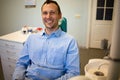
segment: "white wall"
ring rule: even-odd
[[[0,26],[0,35],[6,34],[20,29],[25,25],[28,25],[32,27],[44,27],[42,23],[41,16],[40,8],[42,4],[45,0],[36,0],[36,7],[34,8],[25,8],[24,3],[25,0],[0,0],[0,4],[2,7],[1,11],[0,12],[2,16],[2,17],[0,16],[2,21],[0,22],[2,22]],[[87,14],[88,16],[88,0],[56,0],[59,4],[60,6],[64,17],[66,17],[68,22],[68,33],[74,36],[78,42],[80,46],[83,46],[83,48],[86,44],[87,25],[88,18]],[[78,17],[75,16],[78,15]]]

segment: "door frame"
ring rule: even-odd
[[[90,39],[91,29],[90,31],[91,27],[91,16],[92,4],[92,0],[88,0],[88,6],[89,4],[88,9],[88,18],[87,29],[86,42],[86,48],[89,48],[90,46]]]

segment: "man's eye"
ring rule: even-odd
[[[55,12],[50,12],[51,15],[55,14]]]
[[[47,12],[44,12],[41,14],[46,15],[47,15]]]

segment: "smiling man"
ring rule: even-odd
[[[13,80],[67,80],[72,77],[79,75],[80,73],[79,51],[77,43],[75,39],[71,36],[64,32],[58,27],[58,23],[62,16],[62,14],[59,6],[56,1],[50,0],[46,0],[48,1],[45,1],[41,8],[43,22],[45,26],[45,28],[43,32],[34,34],[31,34],[25,43],[23,48],[21,52],[20,51],[20,56],[16,64],[15,72],[14,72],[13,76]]]
[[[49,33],[56,31],[58,28],[58,22],[61,18],[62,14],[60,9],[59,6],[57,7],[58,4],[56,3],[52,3],[48,2],[46,5],[46,3],[42,6],[41,10],[42,12],[42,16],[43,22],[45,25],[47,34],[51,34]]]

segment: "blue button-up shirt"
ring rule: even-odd
[[[25,77],[30,78],[32,79],[30,80],[66,80],[70,78],[71,77],[76,76],[80,74],[80,67],[79,51],[77,43],[75,39],[71,36],[64,32],[60,29],[58,29],[58,30],[54,32],[49,35],[47,35],[44,31],[40,33],[35,34],[31,34],[27,40],[24,45],[24,47],[20,53],[20,56],[16,64],[15,72],[14,72],[13,76],[13,80],[17,79],[20,80],[24,80]]]

